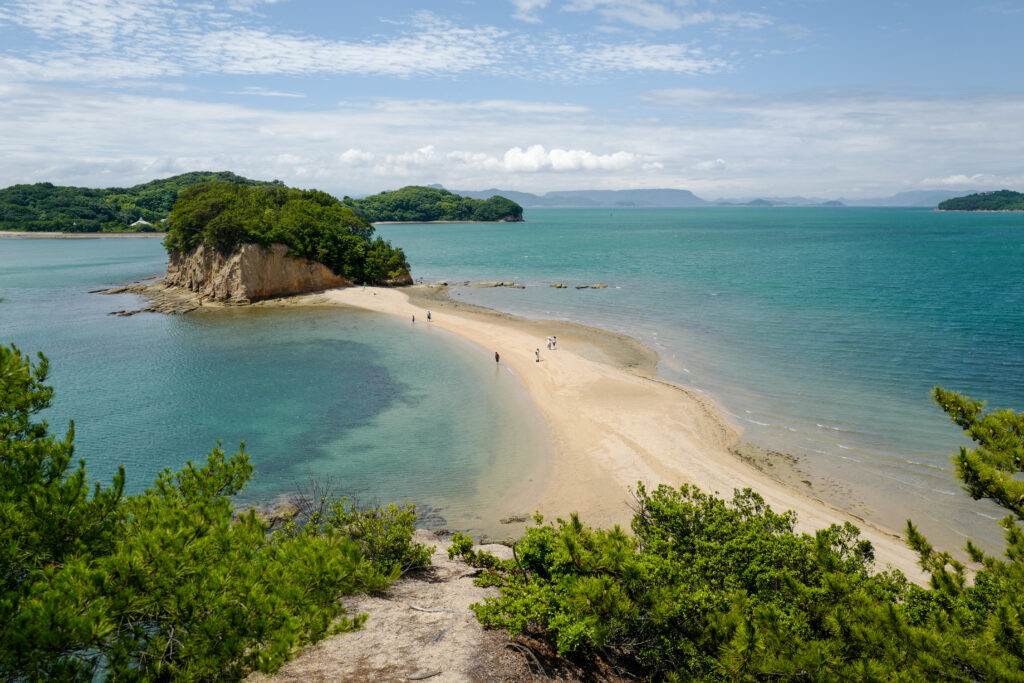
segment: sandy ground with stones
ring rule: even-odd
[[[307,649],[273,676],[255,674],[246,679],[251,683],[274,681],[324,682],[329,681],[404,681],[427,680],[435,683],[548,680],[519,648],[509,646],[513,639],[506,634],[483,630],[468,606],[497,594],[497,589],[476,587],[473,580],[477,570],[447,556],[448,541],[418,529],[414,541],[435,546],[431,567],[412,572],[395,583],[383,596],[358,595],[344,600],[349,615],[364,613],[369,617],[360,631],[337,635]],[[511,558],[511,548],[501,545],[478,546],[504,559]]]

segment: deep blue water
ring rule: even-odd
[[[727,209],[529,210],[522,225],[381,225],[378,232],[404,248],[418,276],[428,281],[517,280],[527,289],[455,289],[454,297],[534,317],[568,319],[632,334],[661,353],[661,374],[711,394],[755,444],[800,455],[803,467],[820,478],[818,495],[856,508],[898,529],[909,516],[942,539],[957,541],[966,533],[994,542],[1000,534],[990,519],[1001,514],[992,506],[970,501],[953,478],[949,454],[965,441],[927,395],[936,384],[988,401],[991,407],[1024,410],[1024,214],[940,213],[921,209],[745,208]],[[573,285],[601,282],[610,288],[576,290]],[[568,289],[551,289],[552,282],[565,282]]]

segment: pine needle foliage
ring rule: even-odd
[[[359,591],[380,591],[399,573],[390,564],[374,565],[350,531],[351,514],[321,524],[272,531],[254,511],[236,516],[231,501],[251,477],[253,467],[243,449],[229,457],[217,446],[202,467],[190,463],[180,472],[164,471],[144,494],[125,496],[123,469],[108,488],[88,482],[84,460],[73,465],[73,427],[63,440],[49,434],[47,423],[33,418],[49,405],[54,390],[45,385],[49,365],[42,355],[34,360],[13,347],[0,347],[0,680],[72,680],[185,681],[238,680],[251,671],[274,672],[301,646],[359,626],[365,616],[345,617],[340,597]],[[389,534],[388,547],[402,549],[400,539],[412,535],[408,510],[396,531],[387,515],[375,528]]]
[[[970,580],[968,569],[946,552],[937,552],[911,523],[907,538],[931,576],[931,590],[912,584],[898,571],[875,572],[872,547],[852,524],[835,525],[812,534],[795,532],[795,513],[776,513],[753,490],[736,491],[729,501],[688,486],[648,489],[638,484],[631,536],[618,527],[609,530],[587,527],[576,515],[547,524],[539,517],[516,547],[516,560],[502,563],[480,581],[500,587],[500,596],[473,607],[483,624],[515,633],[529,632],[549,638],[561,654],[598,657],[655,681],[1024,681],[1024,532],[1018,524],[1023,508],[1016,473],[1024,469],[1022,416],[1006,411],[983,415],[983,404],[936,388],[935,399],[975,440],[977,448],[963,449],[955,459],[959,475],[973,496],[993,499],[1014,513],[1004,521],[1008,546],[1005,560],[991,558],[969,543],[968,552],[982,566]]]

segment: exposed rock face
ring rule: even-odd
[[[272,244],[268,250],[257,244],[245,244],[231,254],[225,255],[201,245],[187,253],[170,253],[165,283],[196,292],[202,296],[221,301],[243,301],[297,294],[343,286],[352,286],[352,282],[334,273],[323,264],[287,255],[288,248],[282,244]]]

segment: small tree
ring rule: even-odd
[[[179,473],[163,472],[152,487],[138,496],[124,497],[124,472],[118,472],[111,487],[90,490],[83,461],[71,467],[73,428],[63,441],[48,435],[46,422],[32,422],[32,417],[48,406],[54,391],[44,384],[49,364],[41,354],[35,364],[13,347],[0,347],[0,647],[0,680],[92,680],[105,676],[122,680],[238,680],[252,670],[274,672],[302,645],[359,625],[363,617],[338,619],[344,610],[339,598],[357,590],[382,590],[389,578],[364,558],[356,541],[328,526],[271,533],[253,510],[234,521],[231,499],[251,477],[252,467],[243,449],[228,459],[219,447],[211,452],[205,467],[189,464]]]

